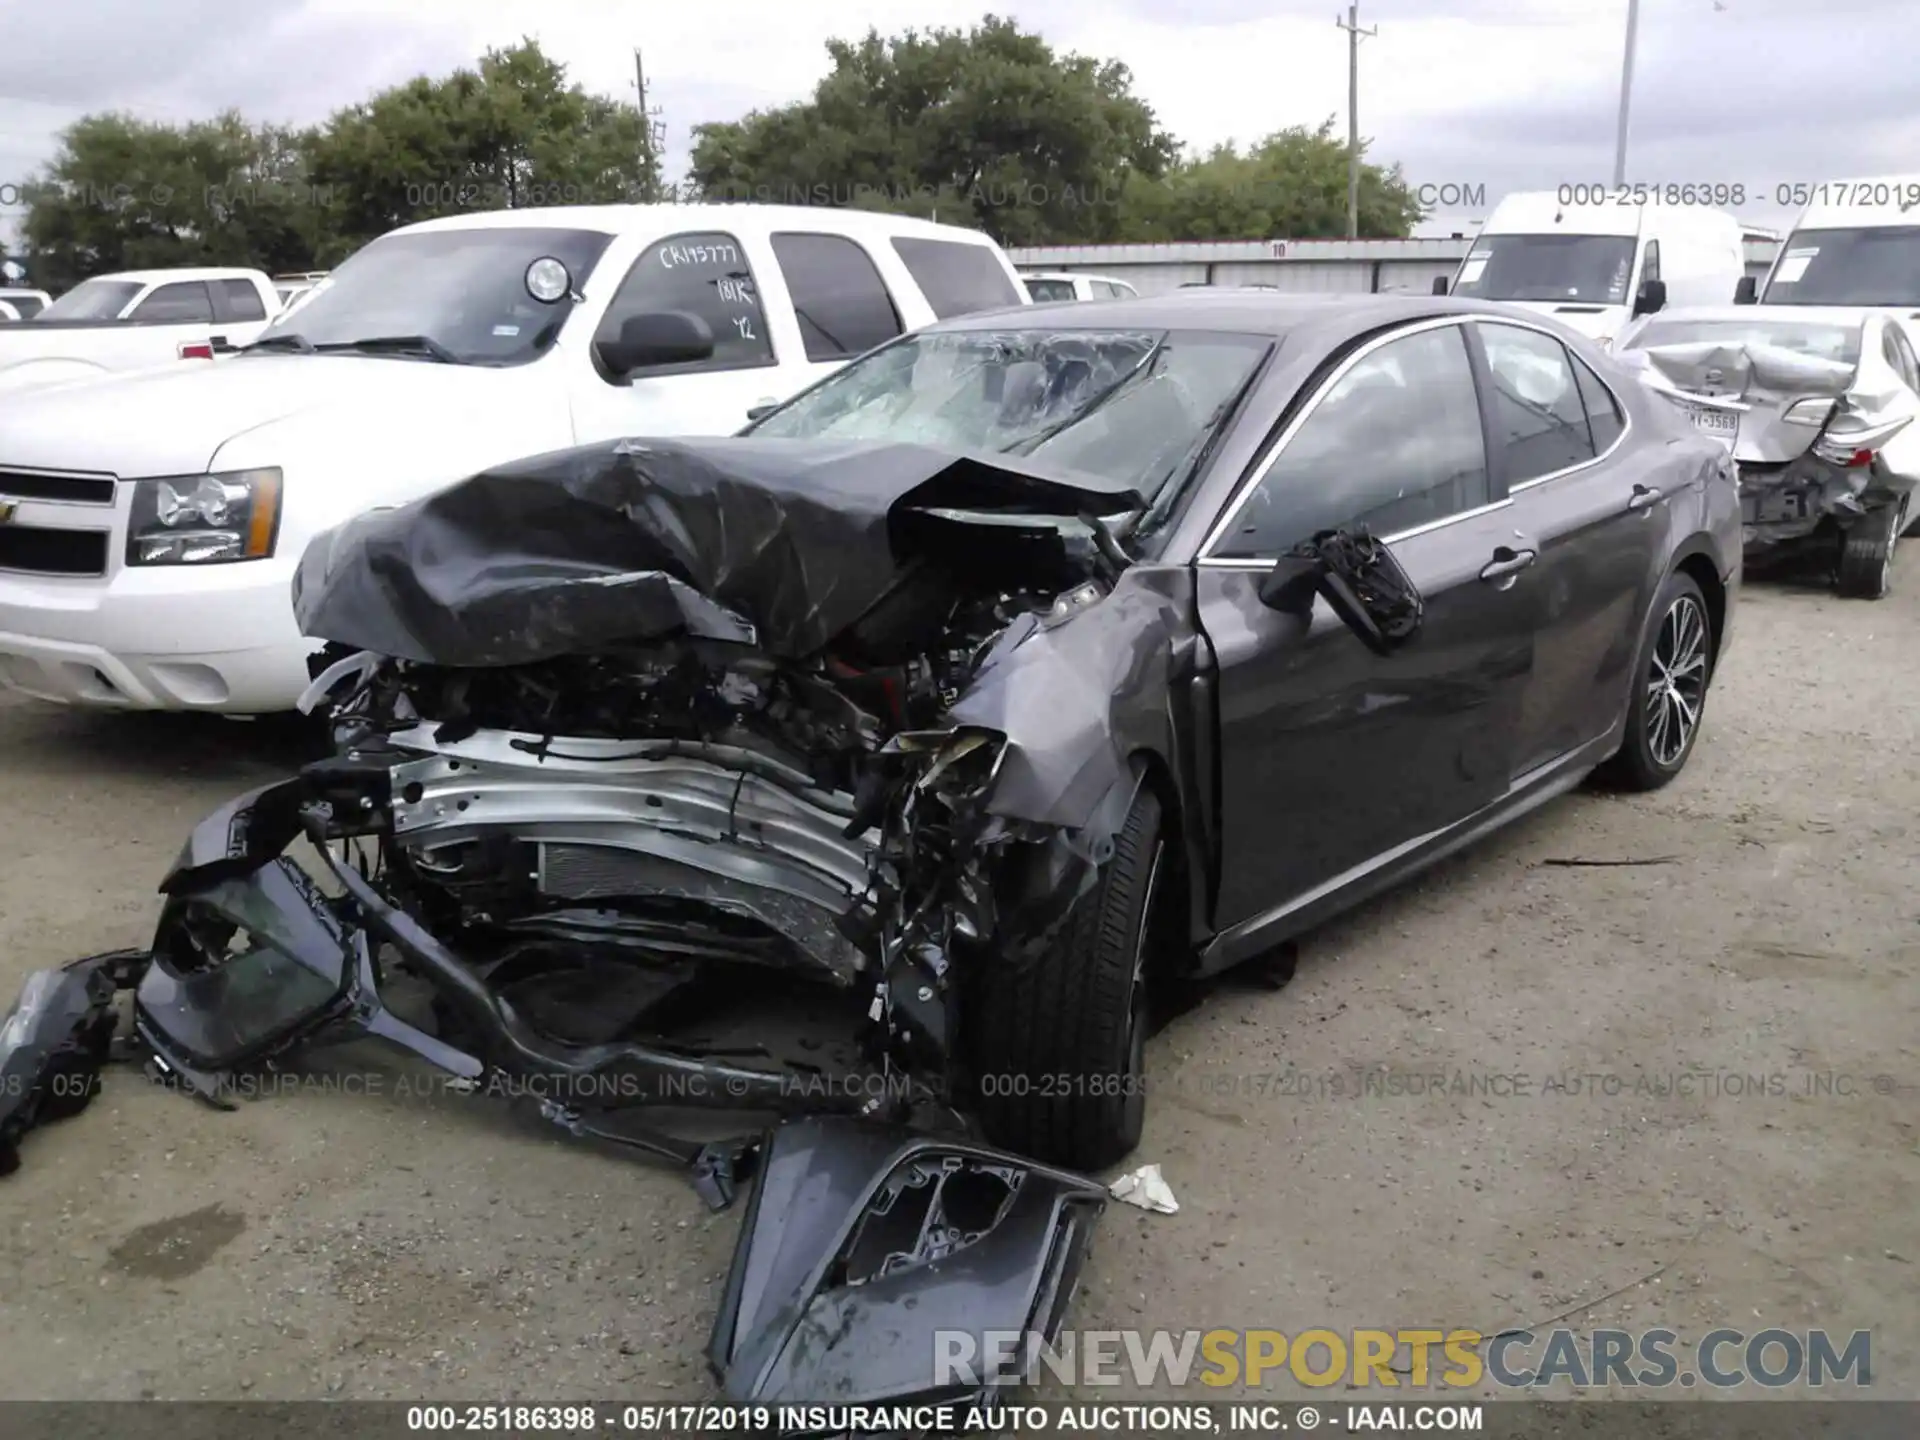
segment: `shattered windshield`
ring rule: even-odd
[[[1807,322],[1744,318],[1736,320],[1653,320],[1625,339],[1622,349],[1632,350],[1661,346],[1709,343],[1726,347],[1766,346],[1851,365],[1859,363],[1862,343],[1861,327]]]
[[[1514,235],[1482,236],[1473,243],[1453,290],[1459,295],[1494,301],[1566,302],[1615,305],[1625,303],[1636,243],[1632,237],[1592,235]]]
[[[549,256],[566,264],[576,288],[583,287],[612,237],[595,231],[529,226],[476,227],[394,233],[369,243],[279,314],[249,349],[373,353],[429,357],[442,362],[472,365],[511,365],[534,359],[552,342],[573,306],[569,299],[545,304],[528,294],[525,275],[531,262]]]
[[[1027,455],[1066,469],[1131,483],[1150,495],[1200,457],[1272,343],[1268,337],[1209,332],[1026,330],[961,330],[911,335],[871,354],[764,418],[747,433],[778,438],[890,439],[955,449]]]
[[[1887,226],[1866,228],[1797,230],[1788,237],[1762,301],[1770,305],[1864,306],[1920,307],[1920,226]]]

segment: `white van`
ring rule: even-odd
[[[1516,304],[1552,316],[1607,348],[1629,321],[1666,306],[1727,305],[1734,300],[1746,273],[1743,225],[1732,213],[1693,206],[1668,206],[1655,203],[1563,203],[1559,192],[1526,192],[1506,196],[1490,216],[1452,282],[1436,281],[1435,291]]]
[[[1807,205],[1793,231],[1781,246],[1765,282],[1740,296],[1750,303],[1756,291],[1766,305],[1842,307],[1879,310],[1897,317],[1912,342],[1920,346],[1920,173],[1907,175],[1813,183],[1804,187]]]
[[[276,317],[256,342],[217,364],[179,367],[47,390],[30,405],[0,405],[0,686],[80,706],[257,714],[289,710],[307,685],[308,642],[295,625],[289,584],[309,538],[358,512],[407,502],[497,465],[538,453],[631,436],[723,436],[872,347],[943,317],[1029,304],[1010,259],[983,233],[911,218],[843,208],[728,205],[524,208],[423,221],[373,240]]]

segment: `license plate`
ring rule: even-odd
[[[1739,416],[1733,413],[1691,405],[1683,407],[1695,428],[1717,440],[1731,450],[1737,439],[1739,430]]]

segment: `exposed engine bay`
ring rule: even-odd
[[[471,1086],[534,1095],[547,1118],[585,1134],[608,1112],[642,1106],[845,1114],[951,1124],[967,1082],[966,1024],[994,967],[1032,963],[1104,863],[1134,787],[1107,732],[1111,685],[1082,710],[1043,695],[1065,744],[1026,747],[1015,784],[999,784],[1020,739],[975,717],[1018,715],[983,692],[1038,687],[1021,651],[1096,613],[1128,561],[1105,520],[1138,497],[914,446],[711,442],[618,444],[522,462],[399,510],[367,514],[310,546],[296,585],[296,611],[322,648],[302,707],[329,715],[335,753],[210,815],[169,874],[150,964],[113,972],[136,993],[135,1030],[158,1070],[217,1103],[230,1076],[344,1026],[395,1041]],[[717,1014],[750,997],[778,1016],[838,996],[845,1044],[777,1049],[763,1024],[729,1037]],[[685,1161],[712,1203],[726,1203],[742,1151],[629,1131],[609,1138]],[[1090,654],[1131,657],[1144,611],[1137,602],[1094,638]],[[414,980],[429,998],[418,1016],[388,1001]]]

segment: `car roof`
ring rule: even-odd
[[[682,231],[718,231],[758,237],[794,230],[868,238],[923,237],[991,246],[991,238],[977,230],[901,215],[836,207],[741,203],[646,204],[528,207],[442,216],[401,227],[387,233],[405,234],[468,229],[556,228],[589,230],[612,235],[639,234],[661,236]]]
[[[1284,335],[1309,329],[1326,331],[1329,343],[1391,325],[1430,318],[1477,315],[1536,324],[1545,317],[1494,302],[1435,296],[1306,293],[1223,288],[1181,289],[1164,294],[1124,299],[1100,299],[1070,304],[1010,307],[953,317],[926,328],[932,331],[977,331],[1013,327],[1085,330],[1195,330]]]

